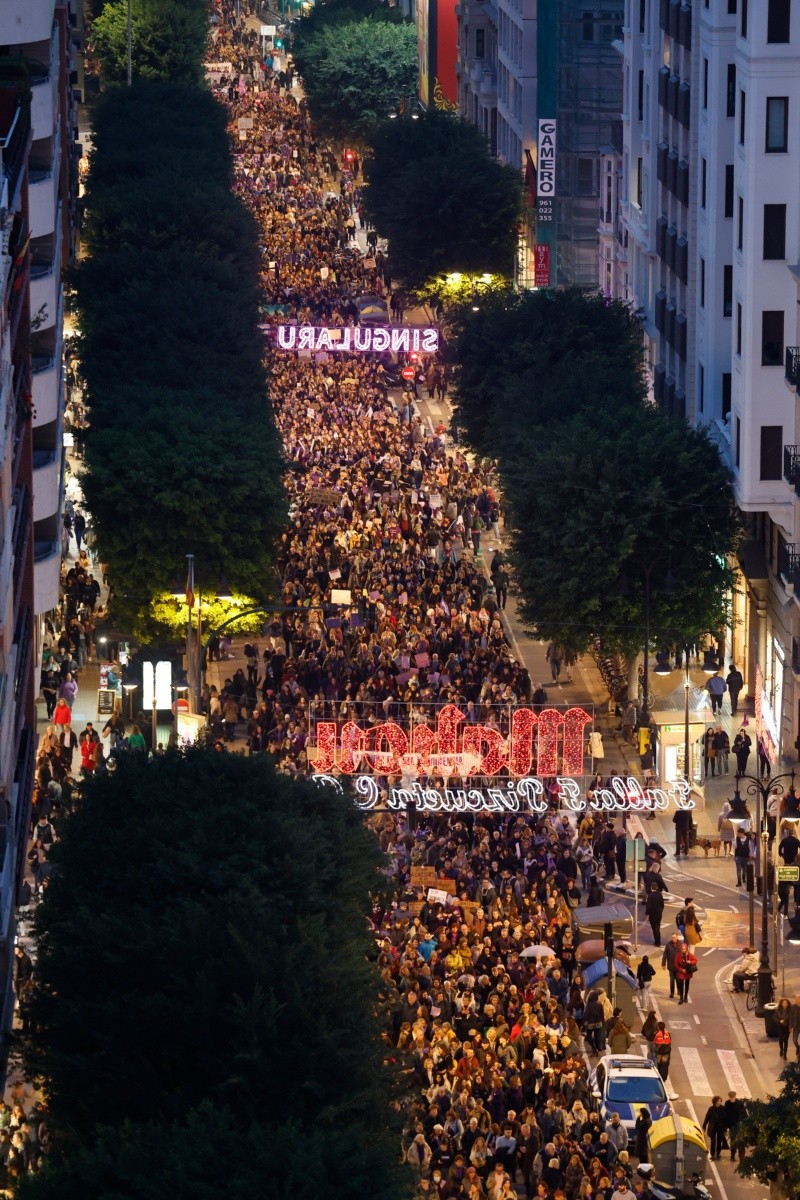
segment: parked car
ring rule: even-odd
[[[672,1110],[661,1076],[652,1062],[637,1055],[606,1055],[596,1065],[590,1076],[589,1082],[590,1090],[598,1104],[602,1116],[607,1119],[616,1111],[630,1138],[634,1138],[636,1117],[642,1107],[647,1107],[654,1122],[669,1114]]]
[[[388,307],[385,300],[380,296],[372,294],[355,297],[355,302],[359,315],[359,321],[363,324],[390,324]]]

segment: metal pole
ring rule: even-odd
[[[638,951],[639,906],[638,901],[639,871],[639,866],[638,845],[636,839],[633,839],[633,859],[634,881],[633,896],[634,934],[634,949]]]
[[[127,85],[129,88],[132,84],[132,0],[128,0],[127,7]]]
[[[196,661],[196,679],[195,712],[199,714],[201,710],[202,665],[202,593],[199,589],[198,594],[197,648]]]
[[[684,687],[685,693],[684,716],[684,778],[691,788],[693,774],[690,759],[690,729],[689,725],[691,680],[689,670],[689,647],[687,643],[684,648],[685,658],[685,676]]]
[[[194,554],[187,554],[188,567],[187,598],[187,623],[186,646],[186,659],[187,681],[189,685],[188,695],[190,713],[195,699],[194,674],[194,658],[192,648],[192,607],[194,600]],[[192,604],[189,604],[189,595],[192,599]]]
[[[153,683],[152,706],[151,718],[152,728],[152,753],[155,755],[157,748],[157,709],[155,665],[153,662]]]
[[[759,834],[761,843],[762,883],[762,906],[760,960],[758,970],[758,999],[756,1016],[764,1016],[765,1007],[771,1000],[773,987],[769,955],[768,879],[767,875],[768,857],[768,830],[766,816],[767,803],[771,785],[764,786],[759,784],[762,802],[761,823]]]
[[[642,713],[640,723],[646,727],[649,723],[649,650],[650,628],[650,580],[649,569],[647,569],[644,576],[645,580],[645,626],[643,683],[644,692]]]

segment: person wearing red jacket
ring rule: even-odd
[[[679,998],[678,1003],[683,1004],[688,1002],[688,998],[690,982],[698,967],[698,961],[686,942],[682,942],[675,958],[675,974]]]

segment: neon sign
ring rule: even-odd
[[[439,331],[437,327],[385,326],[364,326],[320,327],[305,325],[278,324],[276,328],[277,334],[277,347],[282,350],[315,352],[320,351],[362,353],[392,351],[435,353],[439,350]]]
[[[577,706],[564,711],[548,707],[537,713],[531,707],[519,706],[511,711],[508,737],[493,725],[466,723],[466,716],[455,704],[447,704],[437,712],[435,729],[422,721],[407,731],[395,720],[383,721],[366,729],[350,719],[340,726],[336,721],[319,720],[315,728],[316,756],[313,761],[316,774],[326,775],[335,770],[346,776],[361,774],[398,775],[411,780],[434,775],[446,778],[492,777],[502,774],[524,780],[534,768],[539,776],[583,776],[586,729],[593,723],[593,716]]]
[[[370,811],[380,807],[392,811],[405,811],[412,802],[418,812],[464,814],[481,812],[542,814],[549,808],[544,781],[532,775],[515,781],[508,780],[502,788],[431,788],[415,782],[409,786],[382,790],[373,776],[359,775],[352,780],[356,807],[363,811]],[[695,807],[688,781],[680,780],[669,786],[643,788],[636,778],[611,777],[608,787],[594,789],[590,798],[581,797],[579,783],[571,777],[557,777],[562,805],[572,812],[652,812],[667,809],[671,801],[679,809],[691,809]],[[311,777],[320,785],[331,786],[343,793],[342,781],[330,775],[316,773]]]

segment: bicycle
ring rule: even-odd
[[[743,981],[743,986],[746,993],[746,1007],[747,1011],[754,1012],[758,1005],[758,976]],[[775,987],[773,978],[770,975],[769,994],[767,1003],[773,1002],[775,998]]]

